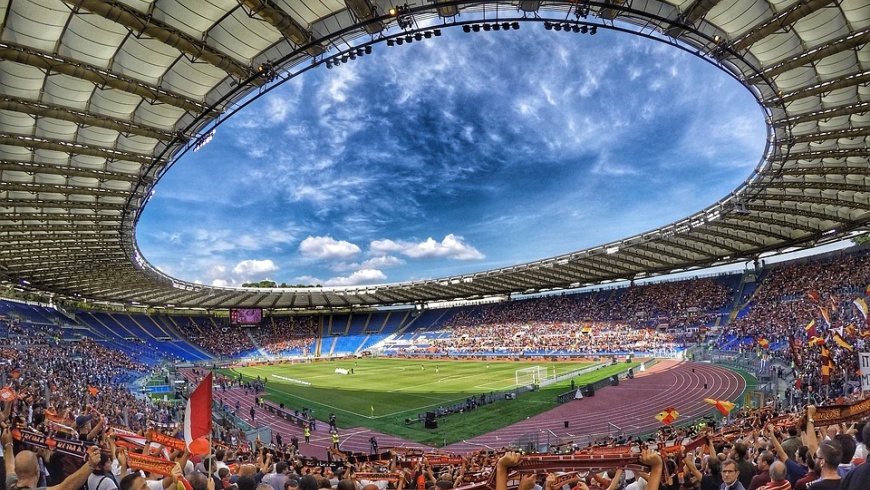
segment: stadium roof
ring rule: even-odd
[[[870,218],[870,46],[870,4],[865,0],[648,0],[468,2],[429,1],[393,7],[385,0],[142,0],[16,0],[1,3],[0,54],[0,280],[8,287],[24,287],[66,298],[180,307],[339,308],[472,298],[574,287],[605,281],[637,278],[744,259],[791,247],[808,247],[864,228]],[[346,53],[414,31],[493,21],[501,22],[557,22],[616,29],[663,40],[713,62],[753,91],[768,124],[768,144],[754,172],[731,194],[677,223],[612,243],[527,264],[439,279],[376,286],[274,290],[208,287],[171,278],[153,268],[139,253],[134,235],[137,219],[162,174],[182,155],[209,136],[209,131],[238,109],[245,99]]]

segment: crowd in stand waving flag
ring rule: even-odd
[[[791,404],[779,403],[752,410],[737,410],[732,400],[706,399],[706,404],[723,415],[726,422],[677,437],[678,431],[665,431],[649,439],[630,438],[590,447],[569,446],[548,454],[520,453],[507,448],[486,448],[467,454],[431,453],[405,448],[381,448],[373,441],[371,454],[345,453],[332,447],[329,462],[311,458],[295,435],[288,441],[247,441],[223,436],[211,427],[212,388],[228,382],[200,367],[201,379],[184,408],[138,398],[124,386],[123,379],[147,374],[152,368],[95,340],[64,341],[58,326],[29,327],[16,320],[3,319],[0,427],[7,490],[49,487],[53,490],[161,490],[272,490],[334,488],[341,490],[429,489],[498,490],[516,489],[575,490],[602,489],[667,490],[869,490],[870,401],[859,388],[858,352],[867,351],[870,262],[866,254],[854,253],[802,264],[788,264],[767,269],[759,286],[745,297],[734,297],[736,290],[711,279],[637,286],[576,296],[558,296],[487,305],[450,316],[445,328],[450,334],[431,346],[439,353],[484,347],[510,354],[540,348],[589,349],[589,338],[605,344],[631,343],[633,349],[668,351],[703,339],[690,333],[679,338],[659,330],[721,329],[721,336],[705,339],[707,347],[777,361],[791,367],[795,382],[789,389]],[[207,351],[227,356],[256,345],[277,351],[297,344],[308,349],[317,342],[314,316],[263,324],[248,332],[190,320],[181,330]],[[662,410],[657,417],[665,427],[679,418],[679,404]]]

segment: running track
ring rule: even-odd
[[[714,409],[704,398],[732,400],[741,394],[745,387],[744,379],[735,372],[707,363],[663,360],[644,372],[637,373],[633,379],[622,379],[617,387],[610,386],[596,391],[595,396],[569,402],[547,412],[487,434],[442,448],[448,451],[463,454],[485,447],[498,448],[508,445],[522,435],[538,432],[540,442],[557,439],[573,440],[579,443],[608,434],[608,422],[620,428],[628,435],[650,433],[662,425],[654,416],[664,408],[673,407],[680,413],[677,422],[694,419],[711,413]],[[325,459],[331,440],[326,422],[318,420],[317,431],[312,432],[310,444],[304,443],[301,428],[258,407],[253,425],[272,427],[273,434],[280,433],[285,443],[289,443],[291,435],[299,437],[302,454]],[[432,448],[360,427],[339,430],[341,438],[340,446],[343,451],[369,452],[369,438],[375,435],[381,448],[398,447],[413,447],[428,450]],[[239,388],[215,390],[214,396],[234,408],[237,399],[241,403],[240,417],[251,423],[249,411],[254,397]],[[189,369],[181,372],[189,379],[194,378]],[[499,402],[506,406],[510,401]]]

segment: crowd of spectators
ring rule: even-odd
[[[285,355],[289,353],[307,356],[313,352],[317,331],[316,317],[308,316],[279,318],[267,317],[258,325],[240,327],[208,321],[197,322],[192,319],[179,324],[181,332],[189,340],[200,346],[205,350],[219,357],[232,357],[250,353],[258,354],[258,349],[262,349],[267,355]]]
[[[313,351],[314,343],[318,328],[316,316],[301,316],[300,317],[268,318],[264,325],[254,328],[251,332],[258,344],[270,355],[279,355],[290,352],[295,352],[299,355],[307,356]]]
[[[722,282],[711,278],[696,278],[681,281],[635,285],[624,288],[573,294],[554,295],[478,306],[472,309],[464,309],[444,323],[443,327],[496,324],[518,324],[534,322],[557,323],[602,322],[617,322],[636,327],[648,327],[652,321],[657,326],[687,325],[701,326],[716,318],[718,310],[729,305],[734,293],[733,289]]]
[[[857,358],[855,351],[863,350],[867,344],[868,325],[865,314],[857,304],[868,301],[867,291],[870,284],[870,257],[866,254],[848,254],[834,257],[827,260],[785,264],[771,267],[751,298],[745,298],[748,310],[744,315],[727,324],[719,341],[714,344],[714,348],[747,351],[782,359],[793,367],[799,398],[812,401],[823,390],[836,396],[847,395],[857,388]],[[831,361],[830,382],[824,384],[822,374],[823,345]],[[835,341],[835,333],[841,342]],[[789,342],[795,345],[794,351]]]
[[[61,329],[54,325],[34,324],[27,322],[23,322],[17,318],[0,318],[0,345],[43,344],[60,339],[62,335]]]
[[[127,451],[115,447],[107,428],[111,425],[138,431],[156,423],[166,424],[181,419],[177,408],[135,397],[119,380],[133,373],[144,375],[150,368],[95,341],[63,342],[55,328],[30,328],[7,320],[3,325],[6,345],[0,345],[5,382],[17,396],[4,404],[0,418],[5,472],[15,474],[15,489],[59,484],[61,490],[75,490],[83,485],[82,474],[111,475],[112,486],[87,490],[119,490],[169,489],[186,478],[192,490],[272,490],[334,488],[341,490],[377,490],[412,487],[422,490],[445,490],[463,485],[467,477],[494,475],[494,490],[507,490],[509,486],[531,490],[537,482],[544,490],[604,488],[611,490],[703,490],[725,488],[732,490],[854,490],[870,488],[870,464],[866,462],[870,425],[814,427],[815,406],[806,406],[804,422],[779,418],[774,406],[761,414],[730,417],[729,437],[708,437],[697,450],[670,452],[650,450],[649,444],[700,436],[706,428],[697,425],[688,431],[662,431],[657,439],[641,441],[620,436],[601,445],[634,444],[649,472],[621,470],[567,476],[522,470],[525,455],[506,450],[482,450],[463,457],[459,463],[431,465],[425,457],[409,458],[395,453],[351,466],[342,453],[331,453],[333,465],[325,465],[305,457],[298,444],[253,443],[261,450],[249,451],[238,433],[221,432],[218,436],[239,447],[218,449],[198,462],[189,453],[169,456],[178,463],[167,475],[148,484],[142,475],[128,474]],[[429,347],[446,352],[553,350],[592,350],[600,345],[618,345],[628,351],[653,352],[677,348],[683,341],[666,332],[676,324],[690,328],[718,317],[734,292],[711,278],[687,282],[647,285],[573,296],[555,296],[460,310],[433,339]],[[723,342],[735,342],[748,350],[760,350],[772,343],[797,345],[771,353],[792,363],[803,394],[825,392],[826,401],[807,396],[802,401],[827,403],[833,398],[856,399],[850,374],[857,371],[855,351],[865,347],[866,317],[856,298],[867,302],[870,262],[864,255],[849,255],[823,262],[774,267],[756,290],[747,313],[724,327]],[[185,336],[217,355],[229,355],[259,348],[273,354],[312,347],[318,328],[314,316],[270,319],[253,328],[232,328],[212,322],[179,325]],[[60,466],[43,453],[33,459],[25,446],[12,440],[11,426],[42,431],[52,435],[100,442],[109,448],[104,457],[89,455],[82,471],[80,461]],[[832,360],[831,382],[822,386],[822,344]],[[218,377],[221,390],[238,386],[241,381]],[[263,384],[242,385],[256,397],[263,388]],[[765,422],[771,420],[784,424],[782,435]],[[513,481],[507,476],[517,468],[521,472]],[[759,424],[743,425],[752,415]]]
[[[657,353],[666,357],[683,346],[672,334],[652,329],[638,329],[625,324],[575,323],[560,323],[530,322],[522,324],[496,324],[454,327],[438,332],[439,336],[430,340],[420,348],[439,353],[458,353],[469,354],[495,352],[517,354],[533,351],[540,352],[556,352],[568,354],[592,354],[606,351],[601,346],[608,346],[609,352],[640,353]]]

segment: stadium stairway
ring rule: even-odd
[[[184,344],[186,348],[194,352],[204,359],[214,359],[214,354],[208,352],[201,347],[196,343],[187,338],[181,331],[171,316],[166,316],[165,318],[159,317],[156,319],[161,320],[165,330],[172,334],[170,335]]]
[[[253,346],[254,346],[258,355],[264,358],[268,358],[271,357],[253,335],[249,329],[246,333],[251,341]]]

